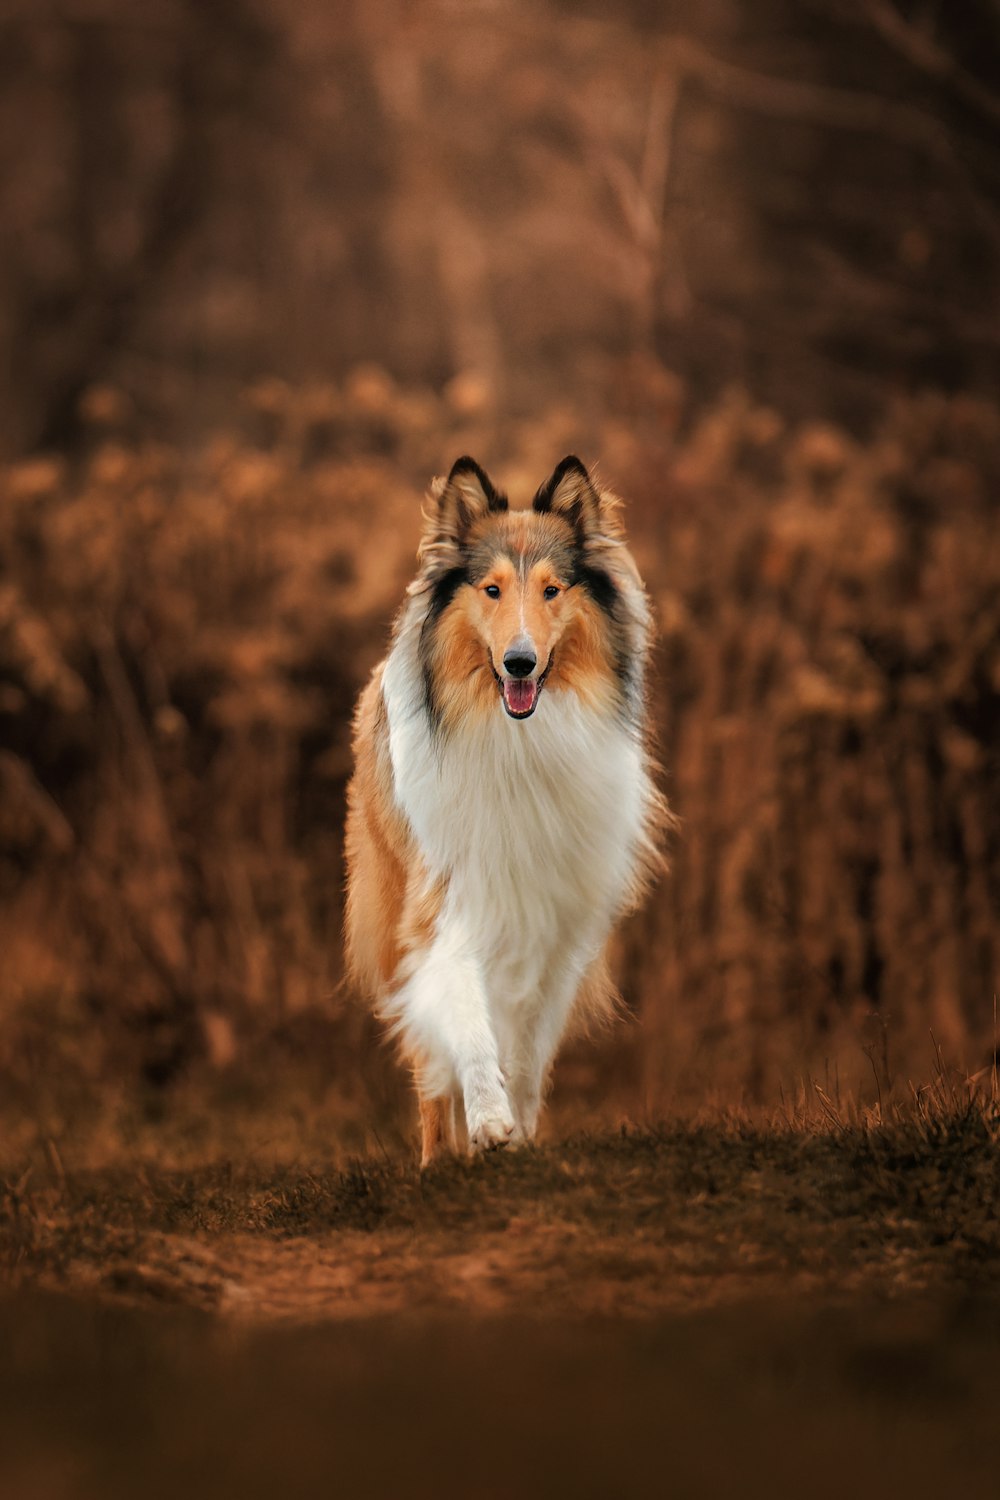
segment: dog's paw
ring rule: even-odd
[[[469,1121],[469,1143],[471,1152],[476,1154],[503,1148],[511,1144],[516,1132],[516,1124],[509,1109],[495,1109],[488,1114],[484,1114]]]

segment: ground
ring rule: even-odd
[[[931,1493],[960,1476],[964,1488],[992,1475],[1000,1331],[1000,1164],[991,1114],[973,1109],[881,1127],[753,1128],[747,1121],[601,1134],[418,1172],[410,1161],[383,1156],[334,1173],[320,1163],[266,1166],[226,1162],[171,1170],[146,1163],[67,1172],[58,1160],[6,1180],[0,1246],[12,1288],[0,1311],[0,1492],[20,1498],[165,1495],[386,1494],[762,1494]]]

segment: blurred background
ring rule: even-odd
[[[341,1142],[396,1141],[409,1130],[408,1095],[374,1024],[341,983],[342,823],[352,701],[379,655],[413,561],[425,484],[468,450],[523,504],[564,452],[577,450],[627,502],[630,533],[662,625],[653,699],[666,792],[680,818],[671,876],[619,937],[615,957],[631,1021],[563,1061],[555,1120],[645,1119],[696,1106],[777,1106],[817,1080],[830,1100],[902,1096],[943,1064],[972,1080],[994,1061],[1000,884],[1000,12],[991,0],[714,0],[606,5],[502,0],[1,0],[0,21],[0,1094],[8,1139],[117,1140],[140,1122],[183,1119],[196,1135],[249,1108],[269,1140],[317,1120]]]

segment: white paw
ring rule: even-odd
[[[515,1133],[516,1124],[508,1105],[495,1106],[490,1111],[475,1115],[469,1119],[469,1139],[470,1149],[474,1154],[503,1148],[510,1144]]]
[[[533,1142],[537,1131],[537,1124],[541,1106],[540,1101],[537,1097],[526,1104],[517,1099],[515,1095],[515,1107],[518,1123],[513,1142],[520,1144],[529,1144]]]

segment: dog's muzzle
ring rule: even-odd
[[[511,660],[511,653],[507,652],[504,659],[505,670],[503,674],[497,672],[491,653],[489,658],[491,669],[501,694],[504,708],[509,716],[516,719],[527,719],[535,710],[542,690],[551,669],[553,659],[551,655],[543,672],[536,678],[513,671],[514,664],[521,665],[528,659],[522,656]],[[537,663],[533,656],[526,670],[529,674]]]

